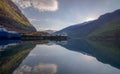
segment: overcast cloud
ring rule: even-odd
[[[24,8],[32,7],[37,9],[41,11],[56,11],[58,8],[58,1],[56,0],[12,0],[16,3],[19,4],[21,8],[26,9]]]

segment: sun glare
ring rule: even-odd
[[[84,20],[86,21],[91,21],[97,19],[94,17],[89,17]]]

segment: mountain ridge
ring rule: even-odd
[[[67,33],[69,37],[74,38],[84,38],[88,36],[93,36],[89,34],[93,33],[91,32],[96,32],[96,30],[103,26],[107,23],[111,22],[111,24],[113,20],[114,21],[120,19],[120,9],[119,9],[115,11],[110,13],[105,13],[107,14],[102,15],[97,19],[89,22],[85,24],[84,23],[72,26],[65,28],[55,33],[59,33],[66,32]],[[109,25],[105,28],[108,29],[109,29]],[[119,23],[118,26],[120,26]]]

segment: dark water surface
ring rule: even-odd
[[[14,41],[15,40],[4,41],[0,41],[0,74],[120,74],[120,45],[119,43],[115,41],[105,42],[92,41],[75,39],[76,40],[71,40],[59,42],[52,41],[22,41],[18,40]]]

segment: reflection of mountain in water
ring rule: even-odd
[[[23,42],[20,44],[15,46],[9,47],[8,47],[4,49],[6,51],[1,51],[0,54],[0,74],[11,74],[14,70],[15,69],[19,66],[19,65],[29,53],[35,46],[35,44],[28,42]]]
[[[21,42],[21,40],[0,40],[0,51],[5,51],[3,50],[10,46],[14,46]]]
[[[120,45],[117,45],[119,44],[115,41],[111,43],[106,43],[108,42],[104,43],[106,42],[102,43],[93,41],[95,42],[88,41],[82,40],[75,39],[77,40],[68,40],[68,43],[65,45],[63,45],[59,44],[62,46],[70,50],[76,51],[86,54],[96,57],[96,59],[97,59],[102,62],[105,63],[109,64],[115,67],[120,69],[120,58],[119,60],[120,54]]]

